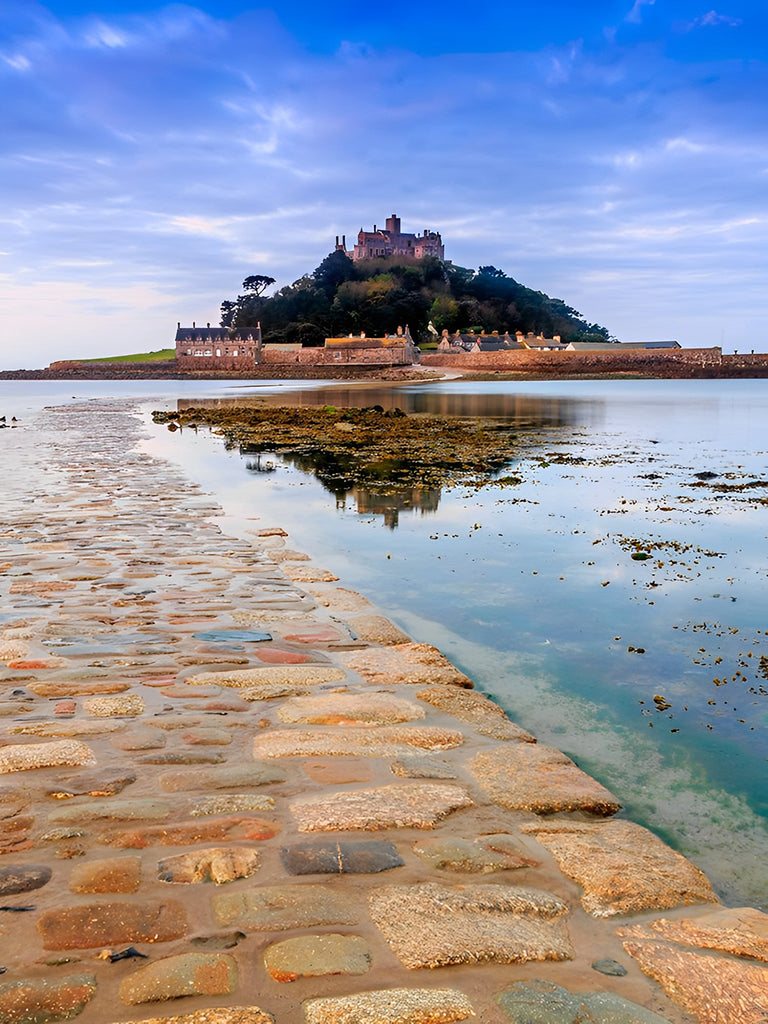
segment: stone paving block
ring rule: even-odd
[[[481,787],[493,801],[509,809],[530,811],[539,814],[553,814],[558,812],[578,810],[601,816],[611,815],[620,810],[621,804],[608,790],[581,770],[564,754],[553,748],[536,743],[514,743],[479,753],[469,762],[469,768]]]
[[[51,767],[86,765],[94,764],[96,760],[92,750],[85,744],[76,740],[69,739],[45,743],[10,744],[0,747],[0,774]]]
[[[723,908],[691,918],[679,918],[675,920],[660,919],[649,922],[647,929],[641,926],[620,929],[618,933],[622,938],[665,939],[681,945],[721,951],[737,956],[768,962],[768,916],[755,908]]]
[[[409,747],[427,750],[444,750],[459,746],[464,742],[464,735],[460,731],[436,726],[380,726],[375,728],[350,726],[342,729],[332,727],[309,729],[274,729],[255,737],[253,743],[253,756],[266,758],[304,756],[397,756]]]
[[[315,597],[318,603],[337,612],[359,611],[372,608],[371,602],[356,591],[341,587],[310,585],[305,589]]]
[[[110,770],[102,772],[81,773],[65,780],[50,784],[46,790],[46,795],[55,799],[67,799],[79,796],[100,797],[114,796],[136,781],[137,777],[135,773],[129,770],[119,771]]]
[[[142,820],[151,821],[166,821],[171,815],[172,807],[169,802],[150,798],[135,798],[131,799],[106,799],[97,801],[91,800],[87,803],[69,804],[50,813],[48,819],[51,824],[84,824],[92,822],[109,820],[120,821]]]
[[[646,829],[629,821],[589,822],[554,822],[521,824],[522,831],[532,835],[553,854],[561,870],[585,889],[581,901],[585,910],[596,918],[655,909],[665,909],[688,904],[718,902],[709,882],[701,871]]]
[[[281,886],[252,887],[246,890],[216,892],[212,898],[214,914],[219,925],[223,927],[235,926],[246,931],[274,931],[330,925],[354,925],[358,923],[359,908],[352,894],[334,890],[331,886],[316,884],[300,885],[295,883]]]
[[[457,778],[457,772],[444,760],[426,755],[414,753],[403,753],[391,762],[390,767],[393,774],[403,777],[418,778],[449,779]]]
[[[504,834],[469,839],[443,834],[436,836],[430,836],[420,840],[413,847],[414,852],[430,867],[436,870],[470,873],[490,873],[502,870],[517,869],[530,866],[536,866],[538,862],[526,855],[512,836]]]
[[[668,1024],[667,1019],[621,997],[605,992],[575,994],[560,986],[548,981],[535,980],[528,982],[517,982],[500,994],[497,1001],[511,1024]]]
[[[262,667],[218,672],[203,672],[186,678],[185,682],[190,685],[200,685],[209,686],[214,685],[246,689],[264,684],[295,686],[313,686],[323,683],[338,681],[346,678],[346,674],[343,670],[332,665],[302,664],[300,665],[266,665]]]
[[[36,722],[19,725],[12,728],[10,732],[17,735],[37,736],[43,738],[89,736],[100,737],[108,733],[120,731],[125,728],[125,722],[117,721],[68,719],[54,722]]]
[[[411,638],[403,631],[388,619],[383,616],[370,614],[366,615],[358,615],[347,619],[347,623],[354,635],[367,642],[372,644],[391,645],[407,643],[411,643]]]
[[[5,854],[21,852],[32,847],[33,843],[30,837],[32,828],[34,824],[34,817],[26,815],[20,815],[10,819],[0,820],[0,854]]]
[[[110,742],[116,749],[126,751],[137,751],[163,748],[166,744],[167,740],[163,732],[153,726],[140,726],[111,737]]]
[[[304,1003],[305,1024],[457,1024],[476,1016],[469,1000],[462,992],[452,989],[420,988],[390,988],[382,990],[358,993],[354,995],[313,999]]]
[[[29,682],[28,686],[29,690],[41,698],[70,698],[121,693],[130,689],[130,683],[122,681],[102,680],[96,679],[55,681],[54,680]]]
[[[564,918],[568,907],[552,894],[540,890],[500,885],[446,886],[431,882],[415,885],[390,886],[373,890],[368,897],[371,916],[398,959],[410,969],[489,961],[501,963],[521,963],[531,960],[562,960],[572,958],[573,952]]]
[[[0,896],[6,896],[36,890],[46,885],[51,878],[52,872],[51,868],[45,865],[21,864],[1,864],[0,869]]]
[[[180,1015],[145,1018],[140,1021],[120,1022],[120,1024],[275,1024],[274,1017],[255,1006],[247,1007],[221,1007],[198,1010],[190,1013]]]
[[[71,1019],[79,1015],[96,993],[96,978],[86,973],[55,978],[36,977],[20,979],[0,984],[0,1021],[4,1024],[50,1024]]]
[[[287,777],[283,769],[271,764],[257,764],[253,765],[228,765],[224,767],[168,772],[160,776],[160,788],[168,792],[175,792],[189,790],[200,790],[204,791],[217,790],[247,789],[284,782]]]
[[[417,698],[469,724],[482,735],[486,735],[498,740],[536,743],[535,737],[509,720],[501,707],[482,694],[474,690],[467,690],[456,687],[437,686],[424,689],[415,694]]]
[[[300,843],[281,849],[280,854],[283,865],[288,874],[297,875],[320,873],[327,874],[377,873],[400,866],[404,863],[394,844],[386,840],[355,842]]]
[[[152,845],[169,846],[184,846],[202,842],[229,840],[250,840],[254,841],[270,839],[280,832],[280,825],[257,818],[234,817],[207,819],[192,822],[161,826],[150,826],[129,830],[106,833],[99,837],[100,842],[113,847],[142,849]]]
[[[351,726],[372,724],[379,725],[407,722],[425,717],[424,709],[412,702],[384,693],[334,693],[291,698],[283,702],[277,709],[277,716],[282,722],[294,724],[304,723],[309,724]]]
[[[104,718],[128,716],[133,717],[143,714],[146,709],[145,702],[139,694],[131,693],[127,693],[114,696],[97,696],[86,699],[83,703],[84,709],[89,716]]]
[[[414,828],[429,829],[456,809],[471,806],[472,802],[466,790],[455,785],[434,783],[397,783],[388,786],[359,790],[343,791],[304,798],[294,801],[290,806],[300,831],[377,830],[392,828]]]
[[[164,942],[179,938],[187,933],[187,918],[182,904],[174,900],[145,900],[141,901],[104,902],[66,906],[46,911],[39,916],[37,926],[42,938],[43,948],[47,950],[61,950],[93,948],[128,942]]]
[[[73,867],[69,877],[69,888],[73,893],[136,893],[141,885],[141,859],[137,856],[124,856],[120,857],[105,858],[78,864]]]
[[[258,851],[237,847],[218,847],[192,851],[164,859],[159,862],[157,877],[163,882],[192,884],[210,882],[220,885],[241,878],[251,877],[257,870],[260,863],[260,855]]]
[[[275,802],[272,797],[247,793],[245,794],[224,794],[205,798],[193,805],[189,812],[191,817],[219,815],[231,815],[243,811],[269,811],[273,809]]]
[[[321,934],[291,938],[271,945],[265,950],[264,959],[267,971],[274,980],[285,983],[294,981],[301,977],[315,977],[340,974],[361,975],[369,970],[371,962],[371,952],[365,940],[359,936],[338,934]]]
[[[131,1005],[166,1000],[195,995],[208,996],[231,994],[237,987],[238,972],[235,958],[225,953],[186,952],[147,964],[121,982],[119,991],[121,1002]]]
[[[473,685],[472,681],[449,662],[447,658],[436,648],[428,644],[407,643],[394,645],[384,648],[368,648],[364,650],[338,654],[340,659],[350,670],[356,672],[368,681],[377,684],[408,684],[426,686],[441,684],[454,685],[471,689]]]
[[[670,998],[703,1024],[764,1024],[768,1016],[768,967],[738,958],[723,956],[714,956],[710,953],[680,949],[667,943],[624,941],[624,950],[639,963],[642,970],[660,984]]]

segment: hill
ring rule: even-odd
[[[549,337],[558,334],[565,340],[610,340],[608,329],[584,319],[581,314],[561,300],[528,288],[493,266],[482,266],[476,271],[431,257],[416,261],[393,257],[352,262],[343,252],[337,251],[329,254],[313,272],[268,296],[264,296],[265,282],[273,283],[273,279],[258,275],[246,278],[242,295],[221,304],[222,326],[243,330],[254,327],[260,321],[265,342],[287,341],[321,346],[325,338],[363,332],[370,336],[379,336],[407,324],[416,340],[425,342],[431,337],[426,328],[430,322],[440,331],[532,332]]]

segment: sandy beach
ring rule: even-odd
[[[11,432],[18,472],[5,484],[0,587],[0,1024],[62,1021],[204,1024],[437,1024],[445,1022],[592,1024],[763,1024],[768,1016],[768,918],[754,910],[723,907],[700,871],[646,830],[622,817],[618,799],[564,756],[515,725],[434,647],[414,643],[377,607],[292,543],[281,524],[257,518],[243,537],[222,533],[215,502],[169,464],[139,452],[142,422],[130,400],[53,407]]]

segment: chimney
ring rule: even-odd
[[[177,322],[177,329],[181,330],[180,329],[181,327],[180,322]]]
[[[196,323],[193,321],[192,325],[193,329],[196,327]]]
[[[209,330],[210,328],[210,322],[207,322],[207,325],[206,325]]]
[[[339,237],[337,234],[335,237],[335,242],[337,249],[339,245]]]

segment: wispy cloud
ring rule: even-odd
[[[689,31],[696,28],[718,26],[737,27],[743,24],[742,19],[719,13],[714,10],[712,10],[684,24],[685,29]]]

